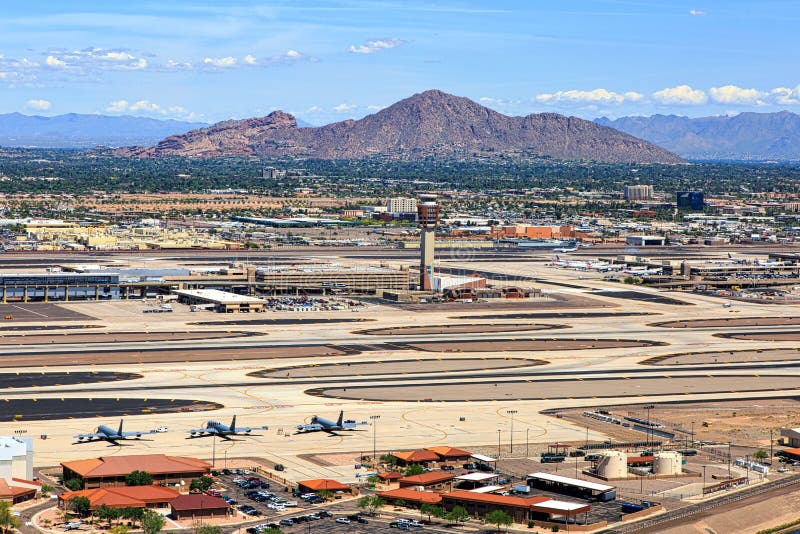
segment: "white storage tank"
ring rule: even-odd
[[[601,457],[597,465],[597,474],[602,477],[608,479],[621,479],[627,477],[627,454],[621,451],[610,450],[599,453]]]
[[[680,453],[673,451],[666,451],[655,454],[653,462],[653,473],[658,476],[679,475],[682,471],[682,456]]]

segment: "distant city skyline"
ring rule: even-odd
[[[741,1],[576,0],[571,2],[515,1],[389,1],[323,0],[258,2],[195,0],[117,4],[78,0],[67,3],[33,0],[3,6],[3,31],[0,37],[0,112],[53,115],[73,112],[142,116],[207,122],[263,115],[280,108],[313,124],[363,117],[414,93],[434,88],[467,97],[510,116],[549,111],[588,118],[662,113],[695,116],[786,110],[800,112],[800,67],[796,52],[795,29],[800,22],[800,4],[789,0]]]

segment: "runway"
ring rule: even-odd
[[[703,374],[705,375],[631,378],[597,378],[508,381],[477,380],[415,385],[411,384],[349,387],[315,388],[304,391],[310,395],[339,399],[384,401],[463,402],[506,400],[540,400],[567,399],[571,400],[637,397],[655,397],[679,394],[686,395],[700,393],[747,393],[767,391],[784,391],[796,394],[800,389],[797,375],[771,375],[762,377],[754,374],[721,375]]]
[[[175,399],[93,398],[80,398],[65,397],[61,398],[6,398],[4,402],[0,402],[0,421],[12,422],[45,421],[69,419],[127,416],[147,414],[158,414],[205,411],[222,408],[221,404],[206,401]]]

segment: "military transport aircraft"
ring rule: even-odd
[[[321,431],[329,433],[334,433],[337,431],[345,431],[356,430],[358,426],[368,425],[367,421],[357,422],[353,420],[343,420],[343,411],[341,411],[336,422],[325,419],[315,415],[311,418],[311,423],[298,425],[296,427],[299,433],[304,433]]]
[[[265,430],[269,428],[268,426],[254,427],[236,427],[236,415],[234,415],[232,420],[230,426],[211,420],[207,421],[205,428],[188,430],[190,437],[186,439],[210,436],[218,436],[224,439],[230,439],[229,436],[249,435],[254,430]]]
[[[156,432],[155,430],[143,431],[137,431],[123,432],[123,420],[120,420],[119,429],[115,430],[105,425],[99,425],[94,433],[80,434],[74,437],[80,443],[85,443],[97,441],[106,441],[114,445],[118,445],[117,441],[135,439],[140,439],[142,435],[152,434]]]

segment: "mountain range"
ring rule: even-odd
[[[356,159],[378,155],[408,160],[416,160],[430,157],[469,158],[535,156],[567,160],[589,160],[606,162],[661,163],[682,163],[680,157],[650,143],[613,129],[582,119],[551,113],[533,114],[523,117],[506,116],[466,98],[451,95],[435,89],[411,96],[360,120],[347,120],[318,127],[298,128],[295,117],[282,111],[276,111],[264,117],[227,121],[165,138],[154,146],[122,149],[117,154],[145,157],[156,157],[174,155],[193,157],[212,157],[225,155],[296,156],[326,159]]]
[[[153,144],[167,136],[206,126],[202,123],[165,120],[131,116],[110,116],[90,114],[67,114],[50,117],[10,113],[0,115],[0,146],[52,148],[86,148],[100,145],[112,147],[146,144]]]
[[[646,140],[689,159],[732,160],[800,160],[800,115],[785,111],[771,113],[759,113],[747,112],[732,116],[716,116],[693,118],[671,115],[655,115],[648,117],[629,116],[612,120],[605,118],[596,119],[596,123],[616,129]]]

